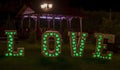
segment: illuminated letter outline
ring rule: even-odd
[[[42,53],[44,56],[51,57],[55,57],[60,55],[61,51],[61,34],[57,31],[47,31],[43,33],[42,38],[42,45],[41,50],[42,48]],[[54,38],[55,46],[54,44],[55,49],[53,50],[49,50],[49,38],[52,38],[50,37]]]
[[[16,30],[5,30],[5,34],[7,35],[7,42],[8,46],[7,44],[8,50],[5,54],[5,56],[24,56],[24,48],[17,48],[17,51],[14,51],[14,35],[16,35]]]
[[[96,41],[97,41],[96,44],[96,50],[94,54],[93,52],[93,57],[96,58],[107,59],[111,60],[112,58],[112,54],[114,54],[110,51],[107,51],[106,54],[102,54],[103,49],[106,49],[107,44],[103,44],[103,42],[104,38],[108,39],[109,44],[110,43],[114,43],[115,41],[115,36],[111,34],[105,34],[99,33],[95,33],[95,37],[97,38]]]
[[[83,51],[85,46],[86,37],[89,35],[87,33],[82,33],[82,34],[80,32],[68,32],[68,35],[70,40],[71,55],[72,54],[72,56],[76,56],[76,57],[79,56],[79,57],[82,57],[83,54]],[[78,40],[77,40],[77,36],[78,36]],[[77,41],[77,42],[76,42]]]

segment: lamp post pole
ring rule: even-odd
[[[80,31],[82,34],[82,17],[80,17]]]

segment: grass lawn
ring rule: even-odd
[[[58,57],[52,58],[48,57],[44,57],[41,53],[41,47],[40,43],[38,43],[32,44],[25,41],[17,43],[15,43],[15,48],[20,47],[24,47],[25,51],[25,55],[22,57],[7,57],[0,55],[0,70],[120,70],[120,54],[113,54],[112,60],[109,61],[107,60],[96,59],[92,58],[92,52],[94,52],[95,46],[90,44],[86,45],[85,48],[83,55],[83,57],[79,58],[81,57],[72,57],[70,53],[70,49],[69,45],[62,45],[62,51],[60,56]],[[6,43],[0,42],[0,53],[3,54],[1,53],[5,52],[5,48],[7,47]]]

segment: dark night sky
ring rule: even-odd
[[[64,5],[69,7],[72,8],[80,9],[89,10],[93,10],[91,11],[95,10],[99,11],[100,10],[109,11],[111,9],[113,11],[120,11],[120,3],[119,5],[120,2],[117,0],[51,0],[60,7],[62,7],[60,6],[64,7]],[[0,0],[0,12],[7,12],[5,11],[9,12],[13,10],[14,12],[14,7],[19,7],[19,5],[17,4],[21,3],[24,5],[24,3],[29,3],[30,2],[37,6],[40,6],[36,4],[40,4],[40,1],[46,1],[44,0]],[[15,2],[16,4],[14,4]]]
[[[114,11],[120,11],[120,3],[119,5],[120,2],[117,0],[70,0],[70,5],[76,8],[83,8],[87,10],[107,10],[112,9]]]

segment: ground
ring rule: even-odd
[[[25,51],[25,55],[22,57],[6,57],[1,55],[0,58],[0,70],[54,70],[52,69],[57,70],[119,70],[120,62],[120,54],[117,53],[113,54],[112,60],[109,61],[109,60],[96,59],[92,58],[92,53],[94,52],[95,46],[91,44],[88,44],[84,47],[86,47],[84,51],[83,57],[72,57],[70,53],[70,49],[69,45],[65,45],[63,44],[61,48],[62,48],[62,52],[60,56],[58,57],[53,58],[45,57],[41,54],[41,47],[40,42],[34,43],[32,44],[26,41],[22,41],[22,42],[15,43],[15,48],[20,47],[24,47]],[[3,47],[7,47],[6,43],[0,41],[0,51],[2,50],[3,52]]]

